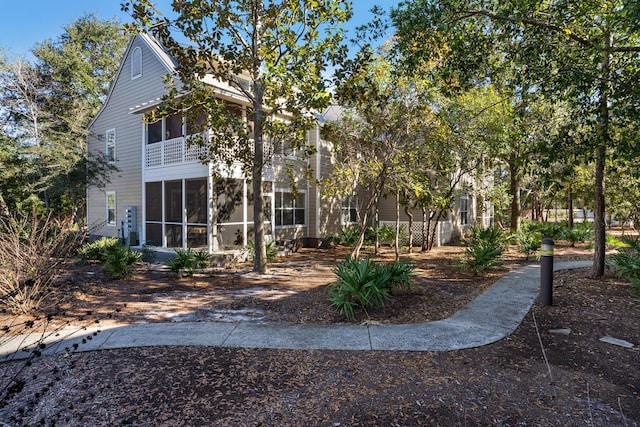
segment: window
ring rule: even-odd
[[[165,117],[166,137],[165,139],[168,140],[181,137],[183,136],[182,128],[183,126],[182,119],[182,115],[181,111],[176,113]]]
[[[275,194],[275,214],[276,226],[284,226],[305,225],[305,194],[301,193],[295,194],[290,192],[276,191]]]
[[[461,195],[460,198],[460,224],[463,225],[468,225],[468,216],[469,200],[468,195]]]
[[[108,191],[106,194],[106,216],[107,222],[105,223],[109,226],[116,226],[116,193],[113,191]]]
[[[162,141],[163,125],[163,121],[164,120],[160,119],[152,123],[147,123],[147,144],[150,144]]]
[[[115,152],[116,142],[116,129],[110,129],[106,131],[106,149],[105,154],[108,162],[114,162],[116,158]]]
[[[357,201],[356,196],[350,196],[342,198],[341,213],[341,224],[348,224],[357,222]]]
[[[165,140],[168,140],[181,137],[183,136],[183,126],[182,113],[178,112],[157,120],[155,122],[147,123],[146,143],[151,144]]]
[[[131,80],[135,79],[142,76],[142,51],[140,47],[135,47],[132,52],[131,57]]]

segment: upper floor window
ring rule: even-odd
[[[300,192],[296,194],[284,191],[275,191],[275,225],[279,226],[305,225],[305,193]]]
[[[181,137],[184,135],[183,130],[183,124],[182,113],[179,112],[159,119],[154,122],[147,124],[147,131],[146,135],[147,139],[147,144],[150,144],[162,141]]]
[[[114,162],[116,159],[115,149],[116,147],[116,132],[115,127],[114,129],[110,129],[106,131],[106,148],[105,152],[106,158],[108,162]]]
[[[131,78],[132,80],[142,76],[142,51],[140,47],[135,47],[132,52],[131,57]]]

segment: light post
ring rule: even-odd
[[[553,297],[552,295],[553,291],[553,270],[554,248],[554,243],[552,239],[548,238],[544,238],[541,242],[541,247],[540,258],[541,262],[540,275],[540,287],[541,291],[540,300],[542,306],[551,306]]]

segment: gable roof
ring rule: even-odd
[[[87,126],[87,129],[91,127],[95,121],[99,118],[109,101],[113,93],[116,83],[119,79],[122,72],[126,61],[134,47],[134,42],[138,39],[144,42],[144,43],[154,55],[159,62],[163,65],[168,74],[177,75],[176,71],[177,63],[174,58],[170,55],[168,53],[154,37],[146,33],[139,33],[131,37],[120,62],[119,67],[113,79],[107,95],[100,109],[91,121]]]

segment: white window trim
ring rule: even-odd
[[[287,193],[291,194],[294,192],[288,188],[275,188],[273,194],[273,206],[274,216],[273,220],[275,228],[279,229],[294,228],[300,228],[308,226],[308,199],[306,190],[299,190],[298,194],[304,195],[305,206],[304,207],[304,224],[298,224],[276,225],[277,221],[276,217],[278,210],[276,207],[276,201],[278,193]],[[295,207],[294,210],[299,208]]]
[[[142,77],[143,70],[142,63],[143,65],[142,56],[142,49],[138,46],[132,50],[131,59],[131,80],[134,80],[138,78]],[[139,73],[135,74],[134,75],[136,63],[136,53],[138,53],[139,51],[139,57],[138,55],[139,63]]]
[[[460,215],[459,217],[461,225],[465,226],[469,224],[469,201],[470,199],[468,194],[462,194],[460,197]],[[463,212],[467,213],[466,214],[466,222],[463,222],[462,215]],[[462,206],[463,208],[463,200],[467,201],[466,202],[466,210],[463,211]]]
[[[349,213],[354,208],[356,212],[356,218],[357,216],[357,212],[358,204],[357,195],[353,195],[349,196],[341,197],[340,216],[341,225],[345,225],[347,226],[351,225],[358,224],[357,220],[354,222],[348,221],[344,221],[345,216],[344,215],[345,209],[347,209]],[[347,206],[343,206],[346,198],[348,201]],[[349,216],[350,219],[350,214]]]
[[[105,154],[107,158],[107,161],[111,163],[115,162],[116,158],[116,128],[111,128],[106,131],[105,134],[106,145],[105,148]],[[113,141],[112,158],[109,158],[109,136],[111,132],[113,135]]]
[[[112,227],[116,227],[117,225],[117,203],[116,192],[114,191],[107,191],[106,194],[106,200],[105,198],[106,204],[105,217],[107,221],[106,226]],[[114,221],[113,223],[109,223],[109,200],[110,196],[113,196],[113,209],[114,213],[113,215]]]

